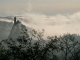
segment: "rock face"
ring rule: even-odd
[[[23,25],[18,19],[17,21],[15,16],[14,19],[14,24],[10,33],[8,37],[8,39],[11,38],[14,40],[18,38],[19,35],[20,37],[20,34],[22,30],[22,29],[26,29],[25,25]]]

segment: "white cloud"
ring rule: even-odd
[[[45,28],[43,29],[45,29],[45,34],[46,36],[51,35],[58,35],[68,33],[72,33],[70,34],[75,33],[80,34],[80,26],[79,28],[80,22],[80,12],[76,12],[78,13],[75,13],[71,15],[68,14],[64,15],[59,14],[52,16],[47,16],[43,14],[35,13],[29,13],[23,14],[21,15],[25,17],[22,17],[26,19],[22,21],[24,25],[25,24],[27,26],[31,27],[38,30],[41,29]],[[28,21],[28,22],[27,23],[27,21]]]
[[[44,27],[45,31],[45,34],[44,32],[45,36],[59,35],[66,34],[64,33],[69,33],[74,34],[72,33],[80,34],[80,26],[79,28],[80,22],[80,12],[79,12],[72,14],[73,15],[67,14],[63,15],[59,14],[52,16],[48,16],[43,14],[37,13],[31,13],[21,14],[22,18],[21,16],[21,19],[20,19],[23,24],[29,27],[31,27],[39,31],[43,29]],[[12,21],[6,20],[3,21],[11,22]]]
[[[4,21],[9,22],[14,22],[12,20],[6,19],[0,19],[0,23],[1,21],[6,22]]]

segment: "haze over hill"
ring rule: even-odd
[[[78,13],[75,13],[71,15],[67,14],[69,15],[65,15],[57,14],[59,15],[48,16],[44,14],[34,13],[27,13],[19,15],[15,15],[20,17],[17,17],[17,20],[20,20],[22,24],[26,26],[27,27],[29,27],[37,30],[40,31],[43,29],[45,30],[45,33],[43,33],[47,36],[58,35],[62,35],[66,33],[76,34],[80,34],[80,26],[79,28],[80,24],[80,12],[76,12]],[[12,24],[8,24],[8,23],[9,23],[13,22],[14,19],[13,18],[15,17],[9,17],[3,18],[4,17],[0,18],[0,22],[2,23],[3,22],[1,21],[6,22],[4,23],[0,25],[1,26],[0,28],[2,28],[2,27],[5,28],[5,32],[6,32],[6,29],[8,28],[6,26],[9,25],[11,27],[8,27],[10,29],[12,28],[13,23]],[[8,31],[7,33],[4,33],[5,35],[9,32],[11,31],[9,30],[7,30]],[[2,32],[2,30],[0,29],[1,34]],[[6,23],[8,25],[5,25]]]
[[[80,0],[43,0],[45,1],[41,0],[40,1],[38,0],[18,0],[20,1],[16,0],[13,1],[9,0],[3,0],[1,1],[0,2],[0,22],[2,21],[6,21],[8,23],[13,22],[13,18],[14,16],[18,16],[17,19],[21,21],[21,23],[28,27],[35,29],[38,31],[42,30],[43,28],[45,31],[45,36],[60,35],[62,35],[66,33],[76,34],[80,34],[80,26],[79,28],[80,24]],[[8,37],[9,32],[8,34],[9,31],[10,33],[10,30],[8,30],[8,32],[3,34],[5,34],[6,36],[6,33]],[[1,32],[2,34],[2,31],[0,28],[0,34]],[[1,24],[1,28],[0,26],[1,29],[2,27],[4,28]],[[7,28],[7,27],[5,27],[5,31]],[[10,29],[13,27],[8,27]],[[4,22],[3,24],[5,24]]]

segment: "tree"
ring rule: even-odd
[[[4,48],[2,45],[1,41],[0,43],[0,60],[10,60],[9,56],[7,54],[7,50],[5,49]]]
[[[72,56],[73,60],[76,60],[77,55],[76,57],[75,54],[75,52],[77,52],[76,48],[77,49],[79,50],[78,46],[80,46],[78,41],[76,41],[74,37],[72,35],[68,34],[66,35],[65,35],[61,37],[60,38],[60,42],[59,47],[60,45],[60,50],[63,51],[64,55],[64,60],[68,60],[71,59],[72,60],[71,58]],[[71,56],[71,57],[70,58],[70,56]]]

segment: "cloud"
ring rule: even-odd
[[[6,19],[0,19],[0,22],[14,22],[12,20]]]
[[[55,35],[61,35],[67,33],[71,33],[71,34],[75,33],[80,34],[80,26],[79,28],[80,22],[80,12],[79,12],[72,14],[73,15],[67,14],[63,15],[59,14],[52,16],[48,16],[43,14],[35,13],[30,13],[22,14],[23,18],[22,23],[29,27],[31,27],[37,30],[40,30],[44,28],[45,30],[45,34],[46,36],[50,35],[48,36]],[[24,21],[24,19],[25,19],[25,20]],[[27,23],[27,21],[28,21],[28,22]]]
[[[17,20],[20,20],[25,26],[36,29],[37,31],[41,31],[43,28],[45,30],[44,35],[47,36],[60,35],[62,35],[68,33],[75,34],[73,33],[80,34],[80,26],[79,28],[80,24],[80,12],[77,12],[71,15],[69,14],[61,15],[63,14],[52,15],[54,16],[48,16],[44,14],[38,13],[27,13],[19,15],[16,16],[20,16],[22,17],[17,17]],[[2,19],[5,21],[9,23],[13,20],[8,20]],[[5,27],[4,26],[5,30],[5,32],[7,28]],[[11,27],[9,30],[10,32]]]

